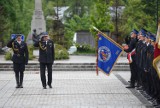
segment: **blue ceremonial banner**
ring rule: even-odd
[[[98,67],[98,71],[99,70],[107,74],[108,76],[112,70],[112,69],[118,58],[121,54],[123,51],[122,47],[109,37],[105,34],[101,32],[99,32],[98,37],[99,35],[98,44],[98,56],[97,54],[98,61],[97,59],[98,65],[97,63]]]
[[[11,39],[16,38],[14,37],[18,34],[11,34]],[[21,36],[22,41],[26,40],[25,39],[25,37],[22,33]]]

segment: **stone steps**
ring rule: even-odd
[[[55,63],[53,66],[53,71],[96,71],[96,64],[94,63]],[[116,63],[114,67],[113,66],[113,71],[127,71],[131,70],[129,68],[129,64],[127,63]],[[30,64],[26,65],[26,67],[25,71],[39,71],[40,69],[39,63],[28,63]],[[0,66],[0,71],[13,71],[13,64],[11,63],[1,63]]]

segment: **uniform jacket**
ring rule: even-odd
[[[132,52],[136,47],[137,39],[135,37],[133,40],[132,38],[128,46],[129,48],[125,50],[124,51],[128,53]],[[135,54],[131,56],[134,61],[135,61]]]
[[[147,52],[147,47],[146,43],[143,43],[142,46],[140,53],[140,57],[139,60],[140,58],[140,63],[139,64],[142,70],[144,70],[146,62],[146,55],[147,57],[146,50]]]
[[[141,50],[143,45],[143,41],[141,40],[139,40],[136,45],[136,62],[137,66],[140,66],[140,62],[141,58],[140,60],[141,56]]]
[[[128,53],[132,51],[134,49],[135,49],[137,41],[136,37],[135,39],[131,39],[131,40],[128,47],[130,47],[128,49],[124,50],[124,51]]]
[[[21,63],[28,64],[28,60],[29,56],[28,55],[28,51],[27,44],[23,41],[22,40],[20,44],[14,39],[13,39],[9,41],[7,45],[7,47],[12,48],[13,49],[13,53],[12,60],[14,63]]]
[[[55,57],[54,50],[54,44],[52,40],[48,40],[46,44],[46,41],[38,41],[34,43],[35,48],[36,47],[39,47],[39,62],[42,63],[52,63],[53,65],[54,59],[54,55]]]
[[[153,64],[152,65],[154,52],[154,47],[150,44],[149,43],[146,53],[146,58],[145,71],[146,69],[149,73],[150,72]]]

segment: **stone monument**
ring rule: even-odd
[[[30,31],[26,40],[27,44],[33,44],[32,37],[33,29],[36,29],[36,33],[39,34],[42,32],[46,31],[46,24],[43,13],[42,8],[42,4],[41,0],[35,0],[35,8],[34,13],[32,17],[31,26],[31,31]]]
[[[33,29],[36,29],[37,34],[41,34],[39,33],[46,31],[46,24],[43,13],[42,8],[42,4],[41,0],[35,0],[35,8],[34,13],[32,18],[31,27],[31,34],[33,31]]]

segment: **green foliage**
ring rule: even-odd
[[[7,51],[9,52],[6,52],[5,56],[5,60],[11,60],[12,56],[12,52],[11,51]]]
[[[77,15],[75,15],[67,22],[65,24],[66,29],[74,31],[85,30],[89,30],[90,24],[91,23],[88,17],[89,16],[85,14],[81,17]]]
[[[31,45],[28,46],[29,56],[29,60],[32,60],[36,57],[33,55],[33,51],[34,47]]]
[[[47,15],[51,16],[55,15],[55,12],[53,7],[57,4],[56,3],[50,0],[51,1],[42,0],[42,7],[44,14],[45,17],[49,16]]]
[[[65,36],[66,38],[69,42],[69,44],[72,44],[73,37],[75,32],[77,31],[84,30],[89,30],[91,23],[90,19],[89,18],[91,9],[92,10],[91,6],[93,5],[95,0],[80,0],[82,1],[73,0],[72,2],[66,1],[67,4],[69,4],[69,8],[65,11],[64,15],[65,23],[64,22],[65,28]],[[69,16],[68,14],[69,12]]]
[[[125,7],[122,17],[122,23],[120,27],[120,31],[123,33],[123,37],[124,36],[128,35],[131,31],[131,30],[135,28],[135,29],[140,30],[142,28],[144,28],[148,30],[148,31],[155,32],[156,30],[155,23],[156,23],[154,19],[153,19],[154,17],[149,15],[149,14],[144,12],[144,9],[149,8],[146,4],[142,5],[142,0],[129,0],[125,3]]]
[[[72,42],[74,34],[76,31],[83,30],[89,30],[90,24],[91,23],[89,19],[86,14],[81,18],[77,15],[74,15],[73,18],[72,18],[67,22],[65,22],[65,37],[69,39],[67,40],[71,41],[69,42],[72,43],[71,40]]]
[[[104,31],[108,30],[113,31],[114,29],[113,23],[111,21],[110,11],[109,8],[112,4],[111,0],[108,4],[106,1],[102,0],[97,0],[95,4],[93,5],[91,14],[90,19],[92,23],[90,24],[92,24],[91,29],[90,27],[92,33],[95,35],[96,34],[92,31],[94,31],[92,26],[94,26],[98,28],[100,30]]]
[[[47,19],[46,22],[46,28],[48,32],[52,27],[53,25],[53,20],[51,19]]]
[[[55,44],[55,58],[56,60],[65,59],[69,59],[69,54],[67,50],[63,47],[61,45]]]
[[[26,36],[27,36],[30,30],[31,21],[34,9],[34,0],[6,0],[8,1],[4,0],[1,0],[0,3],[0,8],[4,8],[1,10],[0,11],[0,23],[1,21],[0,28],[1,36],[3,36],[2,39],[5,43],[6,42],[10,39],[10,35],[13,33],[21,33],[25,35]]]
[[[83,17],[83,15],[90,12],[91,8],[90,7],[93,3],[94,0],[71,0],[73,1],[69,3],[69,7],[66,12],[65,17],[67,21],[71,19],[74,15],[79,15],[77,16]],[[70,13],[69,14],[69,15],[66,14]]]
[[[95,53],[95,48],[92,48],[90,45],[86,44],[81,45],[79,44],[75,44],[77,48],[77,52],[80,53]]]
[[[64,27],[63,23],[59,20],[52,20],[52,26],[49,31],[50,32],[50,36],[52,40],[55,40],[53,41],[59,44],[63,45],[64,37]]]

